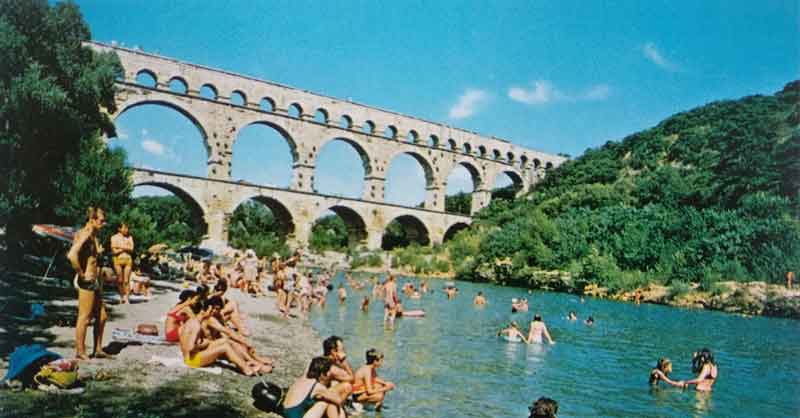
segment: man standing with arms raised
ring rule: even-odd
[[[90,207],[87,212],[87,223],[76,235],[67,256],[72,266],[76,270],[75,285],[78,291],[78,316],[76,326],[76,359],[87,360],[85,341],[86,333],[90,320],[94,319],[94,344],[92,357],[105,358],[110,356],[102,350],[103,333],[107,315],[102,298],[102,288],[103,282],[99,275],[98,260],[103,248],[97,239],[97,234],[105,223],[105,214],[102,209]]]

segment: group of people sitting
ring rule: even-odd
[[[272,359],[258,355],[253,345],[248,339],[249,333],[244,324],[244,319],[236,301],[224,297],[227,290],[227,281],[218,281],[213,290],[203,286],[195,290],[184,290],[179,295],[179,301],[167,314],[165,322],[165,339],[170,342],[179,343],[185,364],[191,368],[207,367],[221,358],[231,363],[242,373],[249,376],[271,372],[273,367]]]
[[[363,405],[373,406],[377,412],[382,409],[386,393],[394,389],[394,384],[379,377],[378,370],[383,364],[384,355],[374,348],[367,350],[365,356],[365,364],[355,371],[348,362],[343,339],[337,336],[332,336],[323,341],[323,355],[312,359],[306,372],[289,387],[284,398],[281,413],[286,418],[342,418],[348,416],[344,406],[350,404],[358,412]]]

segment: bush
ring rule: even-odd
[[[667,293],[667,299],[671,300],[674,299],[679,298],[687,294],[691,291],[691,287],[687,282],[676,281],[671,284]]]

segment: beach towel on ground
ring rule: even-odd
[[[155,344],[153,345],[172,345],[173,343],[166,341],[162,336],[143,335],[135,332],[131,329],[123,329],[117,328],[112,331],[112,339],[117,342],[126,343]]]
[[[168,357],[153,355],[148,363],[156,364],[160,364],[167,367],[190,368],[184,362],[180,356],[176,357]],[[193,369],[213,374],[222,374],[222,368],[214,366],[215,367],[205,367]]]

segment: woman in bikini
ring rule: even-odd
[[[111,237],[111,247],[113,258],[113,265],[117,276],[119,293],[121,299],[120,303],[124,304],[129,303],[129,296],[130,278],[133,265],[133,260],[132,256],[134,248],[134,242],[133,237],[129,235],[129,229],[127,224],[123,222],[118,226],[118,233]]]
[[[347,417],[342,406],[346,398],[339,393],[328,388],[331,380],[330,372],[332,364],[331,360],[325,357],[317,357],[312,360],[305,376],[298,378],[287,390],[283,403],[284,408],[282,416],[286,418],[340,418]]]
[[[709,349],[703,348],[701,351],[694,353],[692,363],[692,372],[698,374],[696,378],[683,383],[685,388],[692,384],[696,385],[696,391],[710,392],[715,382],[718,375],[718,369],[714,359],[713,355]]]
[[[652,387],[656,387],[660,381],[662,381],[670,385],[678,387],[683,387],[685,386],[683,381],[673,381],[668,376],[672,371],[672,364],[670,360],[666,358],[660,358],[657,363],[655,368],[651,370],[649,378],[649,383]]]
[[[198,302],[199,298],[197,292],[193,290],[183,290],[179,296],[179,303],[172,308],[167,314],[165,322],[165,340],[172,343],[178,343],[180,339],[179,334],[181,326],[190,318],[194,316],[191,306]]]

